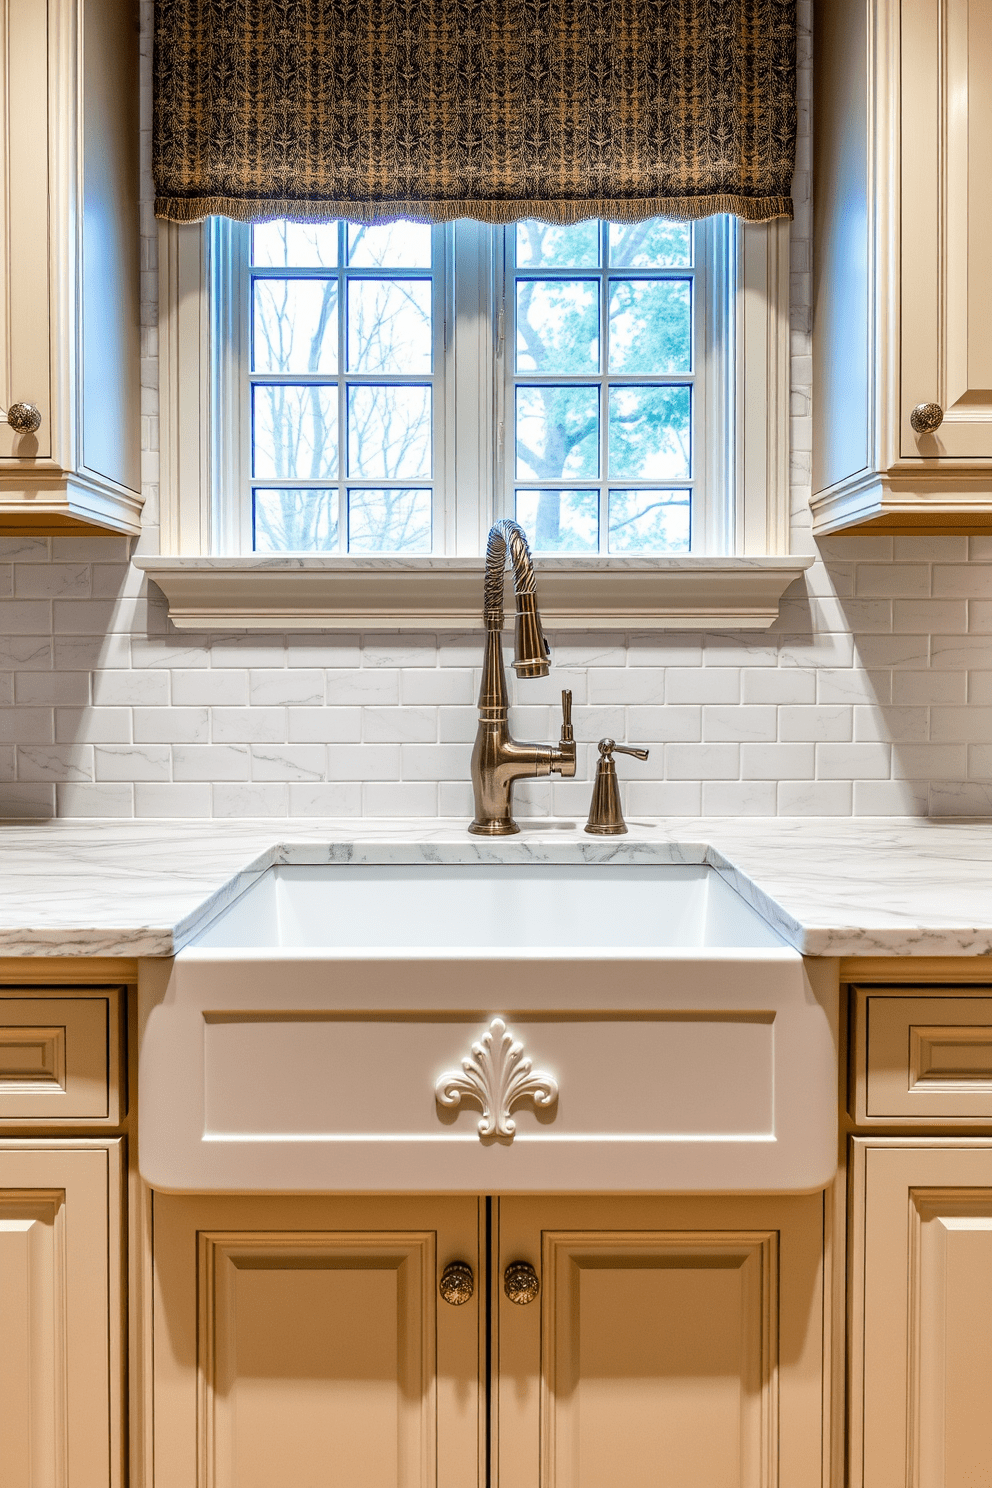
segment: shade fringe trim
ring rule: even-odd
[[[158,195],[155,202],[155,216],[179,224],[193,224],[215,215],[246,223],[260,223],[283,217],[296,222],[321,223],[341,218],[360,223],[386,223],[400,219],[426,223],[441,223],[465,218],[492,225],[506,225],[528,219],[561,226],[599,218],[616,222],[633,223],[657,217],[691,221],[725,213],[755,223],[793,217],[793,202],[790,196],[748,197],[727,192],[703,196],[688,196],[634,200],[532,201],[414,201],[370,202],[279,199],[265,201],[223,196],[181,197]]]

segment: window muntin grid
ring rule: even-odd
[[[528,530],[535,551],[570,553],[689,552],[701,484],[693,444],[699,417],[697,235],[694,225],[656,219],[635,225],[589,222],[565,229],[528,221],[506,230],[503,463],[506,504]]]
[[[441,517],[437,487],[444,360],[444,278],[447,254],[443,230],[404,222],[367,227],[343,222],[309,225],[278,221],[251,229],[248,274],[248,475],[252,549],[273,552],[430,553]]]

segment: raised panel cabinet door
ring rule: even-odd
[[[6,0],[0,8],[0,169],[3,185],[0,213],[0,407],[5,413],[11,403],[23,402],[35,405],[43,417],[35,434],[19,435],[4,420],[0,422],[0,469],[23,462],[50,461],[53,453],[50,349],[51,343],[49,270],[51,241],[49,178],[49,48],[48,7],[44,0]]]
[[[503,1199],[499,1203],[494,1287],[498,1369],[494,1416],[494,1461],[500,1488],[661,1488],[692,1483],[693,1488],[818,1488],[822,1480],[822,1302],[823,1198],[815,1195],[785,1198],[623,1199]],[[541,1290],[532,1302],[510,1301],[505,1284],[506,1268],[522,1261],[534,1267]]]
[[[863,1488],[963,1488],[992,1481],[992,1143],[980,1140],[903,1142],[893,1138],[855,1141],[852,1316],[851,1483]]]
[[[992,460],[992,193],[988,190],[992,172],[992,9],[987,0],[902,0],[901,155],[901,334],[900,453],[903,458]],[[909,421],[914,406],[935,401],[944,409],[944,420],[934,435],[917,436]]]
[[[102,1143],[0,1143],[0,1478],[5,1488],[118,1488],[122,1481],[120,1223],[121,1165],[119,1140]]]
[[[485,1428],[481,1355],[486,1287],[480,1283],[482,1205],[475,1197],[457,1199],[180,1197],[155,1194],[153,1201],[154,1260],[153,1295],[154,1458],[156,1488],[271,1488],[275,1483],[312,1488],[468,1488],[480,1480]],[[458,1306],[442,1301],[438,1283],[447,1264],[467,1262],[476,1280],[472,1298]]]

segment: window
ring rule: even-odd
[[[727,345],[733,333],[733,297],[708,287],[730,283],[736,224],[727,218],[699,225],[657,219],[632,225],[590,221],[564,228],[531,221],[501,230],[468,223],[442,228],[403,222],[384,225],[268,223],[249,228],[216,222],[213,231],[215,326],[234,328],[217,381],[220,440],[241,453],[222,474],[217,498],[240,552],[423,556],[459,551],[478,550],[480,516],[516,515],[538,552],[565,555],[685,554],[707,550],[722,526],[706,506],[728,495],[707,477],[699,451],[727,447],[731,431],[718,415],[733,402]],[[475,472],[476,512],[457,516],[465,469]],[[465,416],[489,404],[489,417]]]
[[[481,558],[492,519],[517,514],[542,559],[542,607],[558,628],[766,627],[777,615],[780,594],[813,560],[789,555],[789,223],[743,224],[732,218],[559,228],[526,222],[502,230],[465,220],[444,226],[239,224],[217,217],[201,225],[163,224],[160,234],[161,526],[136,561],[166,590],[173,622],[184,628],[470,628],[477,623]]]

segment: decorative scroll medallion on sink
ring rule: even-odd
[[[461,1071],[446,1071],[436,1082],[435,1093],[438,1106],[456,1108],[464,1098],[476,1102],[481,1106],[483,1114],[478,1124],[480,1138],[499,1137],[512,1139],[517,1126],[510,1113],[521,1101],[531,1098],[537,1107],[550,1108],[558,1101],[558,1083],[548,1072],[532,1069],[532,1059],[524,1054],[524,1044],[512,1036],[502,1018],[496,1016],[483,1036],[471,1045],[471,1053],[463,1059]]]

